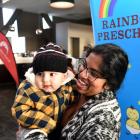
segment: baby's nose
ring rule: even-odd
[[[49,74],[44,74],[43,80],[45,84],[48,83],[50,83],[51,78]]]

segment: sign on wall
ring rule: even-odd
[[[10,43],[3,33],[0,32],[0,58],[3,62],[6,67],[12,76],[18,86],[19,82],[16,66],[15,59],[13,53],[12,48]]]
[[[95,44],[110,43],[114,43],[120,46],[125,50],[129,57],[129,65],[127,74],[125,79],[121,88],[118,92],[118,99],[121,106],[122,114],[122,123],[121,136],[120,140],[136,140],[140,139],[140,0],[90,0],[90,4],[92,20],[92,24],[94,36]]]

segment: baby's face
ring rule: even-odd
[[[38,88],[44,90],[46,92],[53,92],[55,91],[62,85],[66,78],[66,74],[65,73],[55,72],[48,71],[44,71],[44,72],[37,73],[35,76],[35,83]]]

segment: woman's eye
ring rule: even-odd
[[[94,77],[100,77],[100,74],[93,70],[90,70],[90,75]]]

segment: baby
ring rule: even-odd
[[[41,137],[42,137],[47,140],[48,135],[56,126],[59,121],[60,121],[62,114],[69,105],[74,101],[77,96],[73,91],[74,86],[76,81],[72,80],[75,76],[70,71],[68,72],[68,61],[67,56],[63,53],[61,48],[59,46],[52,43],[50,43],[45,46],[40,48],[35,57],[34,58],[32,65],[34,75],[28,72],[27,74],[26,72],[26,80],[22,81],[18,88],[14,103],[12,107],[12,114],[17,121],[19,125],[19,130],[17,134],[17,139],[20,140],[26,140],[30,139],[31,136],[32,140],[37,140]],[[72,76],[70,78],[68,75],[68,73]],[[28,78],[28,73],[30,76]]]

